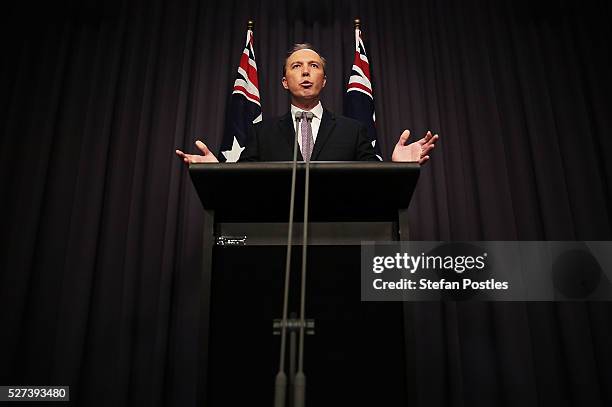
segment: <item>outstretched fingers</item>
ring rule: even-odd
[[[430,158],[429,154],[431,150],[433,150],[435,146],[435,142],[438,140],[439,136],[438,134],[433,135],[429,130],[424,138],[421,139],[422,142],[421,146],[422,150],[421,155],[419,162],[421,165],[428,161]]]
[[[424,137],[419,140],[419,143],[423,146],[431,141],[432,137],[432,135],[431,131],[428,131]]]
[[[423,139],[425,140],[423,147],[429,146],[430,145],[434,145],[437,140],[439,139],[439,135],[438,134],[432,135],[431,132],[428,132],[427,136]]]
[[[188,155],[186,154],[182,151],[178,149],[176,149],[175,152],[185,163],[189,163]]]
[[[431,143],[433,144],[430,144],[423,146],[422,155],[425,155],[429,153],[435,146],[435,144]]]
[[[189,154],[187,154],[182,151],[178,149],[174,152],[187,164],[194,163],[197,161],[193,158],[196,156]]]

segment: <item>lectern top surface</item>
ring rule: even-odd
[[[369,162],[310,162],[309,216],[311,221],[371,221],[392,220],[396,218],[398,210],[407,208],[418,179],[420,168],[419,163]],[[228,222],[259,222],[288,221],[292,172],[292,162],[256,162],[244,163],[193,164],[188,169],[205,210],[214,211],[216,219]],[[297,165],[295,209],[295,220],[299,221],[303,211],[305,163],[301,162]]]

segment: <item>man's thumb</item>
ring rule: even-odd
[[[404,131],[401,135],[398,141],[398,143],[400,146],[404,146],[406,143],[410,135],[410,131],[408,130],[404,130]]]
[[[195,143],[197,148],[205,155],[209,154],[210,152],[208,148],[204,143],[199,140],[198,139]]]

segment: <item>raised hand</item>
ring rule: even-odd
[[[407,142],[410,136],[410,130],[405,130],[401,135],[396,145],[392,154],[392,161],[397,162],[417,162],[422,165],[430,159],[429,152],[434,148],[435,144],[439,137],[438,135],[433,135],[429,130],[423,138],[415,142],[406,145]]]
[[[218,163],[218,160],[215,156],[202,141],[198,140],[195,143],[196,147],[202,152],[202,155],[191,154],[187,154],[180,150],[175,150],[176,154],[183,159],[186,164],[201,163]]]

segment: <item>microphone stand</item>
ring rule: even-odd
[[[304,204],[303,230],[302,247],[302,252],[301,293],[299,329],[298,371],[295,376],[294,387],[294,402],[293,407],[304,407],[305,403],[306,378],[303,369],[304,343],[304,336],[306,323],[305,316],[306,273],[307,271],[307,251],[309,196],[309,186],[310,158],[305,162],[305,181]],[[306,112],[306,117],[310,125],[314,115],[310,112]]]
[[[296,129],[295,134],[293,150],[292,175],[289,215],[288,232],[284,289],[282,319],[280,323],[281,335],[279,370],[275,379],[275,384],[274,407],[284,407],[286,399],[286,387],[287,379],[284,366],[285,364],[286,341],[288,321],[287,317],[288,311],[288,304],[290,277],[291,256],[295,195],[296,179],[297,157],[298,138]],[[296,128],[301,119],[301,112],[296,112],[295,118],[296,124]]]
[[[296,135],[294,142],[292,169],[292,179],[289,216],[288,239],[286,263],[282,318],[279,324],[281,337],[279,370],[276,376],[274,402],[274,407],[284,407],[286,400],[286,389],[287,379],[284,368],[285,362],[287,328],[291,330],[290,358],[291,398],[293,407],[305,407],[305,391],[306,379],[303,371],[304,337],[305,333],[313,334],[314,321],[305,319],[306,267],[307,263],[308,216],[310,159],[306,160],[304,209],[302,252],[301,297],[300,310],[300,319],[296,320],[293,313],[291,320],[287,320],[288,307],[292,240],[295,196],[298,140],[297,135],[297,125],[302,119],[302,112],[296,112],[295,116],[296,124]],[[295,330],[299,331],[298,370],[295,374]],[[305,116],[310,124],[314,116],[311,112],[306,112]]]

